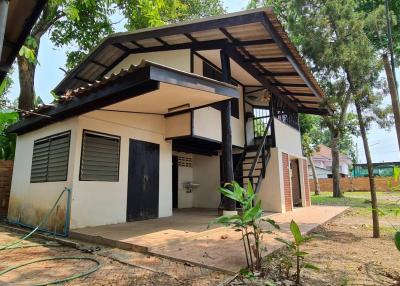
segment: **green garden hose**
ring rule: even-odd
[[[101,266],[99,261],[93,258],[85,257],[72,256],[68,256],[66,257],[54,257],[37,259],[14,266],[8,268],[2,271],[0,271],[0,276],[17,269],[31,264],[47,261],[58,260],[87,260],[95,262],[96,264],[95,266],[88,270],[68,277],[56,280],[45,282],[46,283],[32,284],[35,286],[47,285],[51,284],[55,284],[67,282],[81,277],[86,276],[98,270]]]
[[[56,280],[45,282],[47,283],[34,284],[35,286],[44,285],[55,284],[67,282],[78,278],[86,276],[98,270],[101,265],[99,261],[93,258],[76,256],[68,256],[64,257],[56,257],[42,258],[23,263],[15,266],[12,266],[0,272],[0,276],[12,271],[23,267],[27,265],[46,261],[61,260],[86,260],[91,261],[96,263],[96,265],[88,270],[68,277]],[[50,216],[56,207],[58,203],[65,191],[70,191],[69,189],[65,188],[61,193],[48,213],[44,217],[40,222],[38,226],[29,233],[14,242],[4,245],[0,245],[0,251],[10,249],[30,247],[41,246],[41,244],[33,244],[23,245],[17,246],[27,239],[32,235],[43,225],[47,222]]]

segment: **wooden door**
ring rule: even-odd
[[[159,192],[159,145],[152,143],[130,139],[129,150],[128,184],[127,199],[127,221],[150,219],[151,218],[158,218]]]
[[[291,184],[292,190],[292,194],[293,204],[296,208],[302,206],[301,188],[300,181],[299,167],[299,163],[298,159],[292,159],[290,162],[291,172],[291,176],[292,186]]]

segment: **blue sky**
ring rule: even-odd
[[[52,102],[52,97],[50,94],[51,90],[60,82],[65,73],[59,68],[63,68],[65,63],[65,50],[53,46],[46,34],[42,39],[38,57],[39,65],[36,71],[35,80],[35,92],[46,102]],[[375,126],[368,132],[368,137],[372,154],[372,158],[374,162],[400,161],[400,152],[398,151],[396,135],[394,128],[389,131],[383,130]],[[234,12],[242,10],[246,7],[248,0],[224,0],[224,4],[228,12]],[[9,98],[13,101],[18,97],[19,93],[18,76],[17,67],[15,67],[12,75],[14,83],[10,91]],[[355,143],[357,144],[360,163],[365,161],[362,142],[361,138],[354,138]],[[400,72],[396,71],[397,77],[400,80]],[[385,102],[390,103],[389,97]]]

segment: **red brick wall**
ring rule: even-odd
[[[340,178],[340,187],[342,191],[369,191],[369,179],[366,177],[354,178],[345,178]],[[375,177],[375,183],[377,191],[390,191],[389,182],[392,181],[392,186],[398,185],[398,183],[394,182],[391,177]],[[321,192],[332,192],[333,183],[331,178],[327,178],[325,179],[319,179],[320,186]],[[310,179],[311,192],[314,192],[315,190],[314,180]]]
[[[0,218],[5,217],[7,216],[10,193],[13,165],[13,161],[11,160],[0,160]]]
[[[285,207],[286,211],[291,211],[292,209],[292,199],[290,183],[289,164],[289,158],[288,154],[284,153],[282,153],[282,161],[283,173],[284,187],[284,191]]]
[[[306,206],[310,206],[311,205],[310,196],[310,184],[308,174],[308,169],[307,162],[304,158],[303,161],[303,166],[304,184],[304,188],[305,196]]]

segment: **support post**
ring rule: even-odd
[[[233,166],[232,147],[231,117],[231,101],[225,101],[221,109],[221,120],[222,142],[222,164],[221,168],[222,172],[222,182],[223,184],[231,182],[234,180]],[[222,78],[224,82],[229,83],[231,82],[231,78],[230,63],[229,57],[222,49],[220,53],[222,72]],[[223,202],[224,214],[233,214],[233,212],[236,212],[236,202],[230,199],[225,197]]]
[[[9,0],[0,0],[0,58],[1,60],[2,51],[4,43],[5,30],[6,26],[8,12]]]

